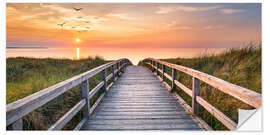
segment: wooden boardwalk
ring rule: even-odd
[[[213,130],[204,120],[199,117],[200,109],[201,106],[206,110],[220,122],[230,130],[235,130],[238,124],[212,105],[200,95],[200,82],[206,83],[216,89],[241,101],[246,104],[256,108],[261,108],[262,95],[251,90],[241,87],[205,73],[186,67],[151,58],[143,59],[144,67],[136,66],[129,66],[133,64],[127,58],[123,58],[99,66],[81,74],[75,76],[16,101],[11,103],[6,106],[6,124],[8,130],[23,130],[23,117],[34,111],[44,105],[76,86],[81,85],[81,89],[82,95],[81,100],[53,124],[52,124],[48,130],[60,130],[78,113],[82,110],[82,118],[73,130],[204,130]],[[192,88],[190,89],[177,80],[179,71],[192,77]],[[90,79],[98,74],[102,74],[102,81],[93,88],[89,89]],[[177,87],[191,97],[192,101],[191,105],[187,104],[176,91]],[[90,100],[98,92],[102,93],[91,107]],[[161,84],[160,80],[170,79],[171,85],[164,81]],[[113,72],[106,74],[109,68]],[[171,68],[171,74],[167,71]],[[150,70],[145,66],[149,66]]]
[[[199,125],[185,110],[160,82],[160,80],[150,71],[146,67],[136,66],[128,66],[123,74],[115,83],[110,89],[108,93],[104,97],[93,113],[91,114],[90,118],[86,123],[82,130],[203,130]]]

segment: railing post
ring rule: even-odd
[[[116,71],[116,76],[119,76],[119,63],[117,61],[116,65],[117,73]]]
[[[23,130],[23,122],[22,118],[20,119],[19,119],[10,125],[8,129],[11,130],[18,130],[16,131],[20,130]]]
[[[157,72],[157,62],[155,60],[155,68],[156,66],[154,73]]]
[[[166,71],[166,67],[163,63],[162,68],[162,81],[165,81],[165,77],[164,74]]]
[[[102,93],[106,92],[107,88],[107,79],[106,81],[107,74],[107,70],[106,69],[108,68],[105,68],[102,72],[102,77],[104,84],[102,88]]]
[[[175,89],[175,82],[174,82],[176,79],[177,74],[177,70],[172,68],[172,84],[170,92],[173,92]]]
[[[193,76],[192,87],[192,110],[193,114],[198,114],[199,112],[199,105],[196,100],[196,96],[199,96],[200,90],[200,80],[194,77]]]
[[[113,83],[115,81],[115,77],[114,68],[114,63],[111,67],[113,75],[112,77]]]
[[[150,60],[151,64],[151,68],[154,73],[154,68],[152,68],[153,64],[153,60]]]
[[[89,119],[90,109],[90,105],[89,90],[89,81],[88,79],[84,81],[81,83],[82,98],[86,99],[86,103],[82,110],[83,110],[83,118]]]
[[[158,71],[160,63],[157,63],[157,67],[156,65],[157,71],[157,76],[159,76],[159,69]]]

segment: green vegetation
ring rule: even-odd
[[[7,104],[32,94],[38,91],[70,78],[74,76],[87,71],[100,65],[104,64],[108,62],[99,57],[83,59],[79,60],[61,59],[43,58],[44,59],[32,58],[16,57],[18,58],[7,58],[7,64],[6,68],[7,80],[6,102]],[[80,101],[81,97],[80,84],[60,96],[41,107],[32,112],[23,118],[24,128],[26,130],[46,130],[53,124],[79,101]],[[68,130],[73,129],[78,123],[81,119],[82,112],[80,112],[63,128]],[[101,74],[98,74],[93,77],[89,79],[90,87],[91,88],[95,87],[101,80]],[[98,97],[99,97],[100,93],[98,93],[90,100],[92,105]]]
[[[252,44],[247,47],[235,49],[229,49],[222,54],[209,56],[206,55],[194,58],[183,58],[165,59],[161,59],[164,61],[192,68],[200,71],[214,76],[220,78],[229,82],[249,89],[257,92],[261,94],[261,49],[260,44]],[[211,104],[221,111],[237,123],[238,117],[238,108],[245,109],[252,109],[252,107],[220,91],[201,81],[201,87],[200,95]],[[208,113],[205,109],[201,107],[200,116],[202,118],[215,130],[227,130],[225,126],[223,125],[216,119]],[[177,80],[192,90],[192,77],[182,72],[177,71]],[[177,93],[191,106],[191,98],[185,92],[178,88]],[[168,69],[167,73],[171,75],[171,69]],[[170,80],[166,79],[167,84],[171,84]],[[138,64],[147,66],[141,62]],[[257,48],[253,46],[260,46]],[[147,65],[148,69],[151,67]],[[161,65],[159,68],[161,69]]]

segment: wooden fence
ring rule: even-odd
[[[112,85],[117,78],[121,70],[131,63],[128,59],[119,59],[121,60],[114,61],[97,67],[79,75],[73,77],[62,82],[56,84],[52,86],[37,92],[31,95],[7,105],[6,110],[6,125],[9,129],[14,130],[23,130],[23,125],[22,118],[29,113],[40,107],[64,93],[77,85],[81,84],[82,99],[72,108],[55,123],[48,130],[59,130],[63,128],[81,109],[83,113],[83,119],[78,123],[74,130],[79,130],[85,123],[88,120],[89,116],[93,111],[103,97],[105,93]],[[100,72],[102,72],[103,81],[96,86],[89,93],[89,80],[87,80]],[[102,90],[102,93],[95,103],[91,108],[90,103],[90,99],[100,90]],[[111,68],[112,72],[111,74],[107,75],[107,68]],[[113,81],[107,86],[107,81],[112,78]]]
[[[225,125],[228,129],[233,130],[237,128],[237,124],[224,114],[216,108],[210,104],[199,95],[200,91],[200,80],[223,92],[230,95],[239,100],[255,108],[259,108],[261,106],[261,102],[262,98],[261,94],[255,92],[245,88],[232,84],[228,82],[207,74],[196,70],[179,65],[173,64],[155,59],[151,58],[148,58],[142,61],[144,62],[152,67],[154,72],[155,72],[160,80],[164,81],[165,77],[169,79],[172,83],[171,86],[165,82],[163,82],[169,90],[173,90],[176,86],[183,90],[187,94],[192,98],[192,105],[191,107],[185,103],[185,107],[189,109],[193,114],[198,115],[199,111],[199,104],[203,107],[212,115]],[[177,70],[192,76],[192,90],[191,90],[185,86],[176,79]],[[172,68],[172,75],[166,74],[166,67]],[[182,102],[186,102],[179,96],[178,97]],[[161,69],[158,67],[162,67]]]

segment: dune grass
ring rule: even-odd
[[[80,60],[60,59],[46,58],[38,59],[40,58],[32,58],[19,57],[15,58],[7,58],[7,62],[6,71],[7,76],[6,103],[10,103],[25,97],[43,89],[70,78],[74,76],[87,71],[98,66],[109,62],[99,57],[82,59]],[[81,95],[80,84],[60,96],[41,107],[30,113],[24,117],[23,116],[24,130],[46,130],[53,124],[70,109],[81,99]],[[80,111],[63,129],[69,130],[74,128],[77,123],[81,120],[82,113]],[[95,87],[101,80],[101,74],[98,74],[89,79],[90,87],[91,88]],[[92,105],[98,97],[99,97],[100,93],[98,93],[90,100]]]
[[[252,43],[246,47],[242,48],[230,49],[221,54],[209,56],[210,55],[203,55],[198,57],[192,58],[183,58],[161,59],[164,61],[192,68],[211,75],[229,82],[249,89],[261,93],[262,88],[261,81],[262,81],[261,74],[261,45]],[[238,121],[238,109],[253,109],[252,107],[240,101],[229,95],[224,93],[201,81],[200,88],[200,95],[207,101],[225,114],[229,117],[236,122]],[[215,130],[228,130],[225,126],[212,116],[203,108],[201,106],[199,115]],[[182,72],[177,71],[177,80],[192,90],[192,77]],[[178,88],[177,89],[177,93],[191,106],[191,98],[185,92]],[[171,69],[168,69],[166,73],[171,74]],[[147,66],[140,61],[139,65]],[[167,83],[171,84],[170,80],[166,79]],[[149,66],[146,67],[150,68]]]

